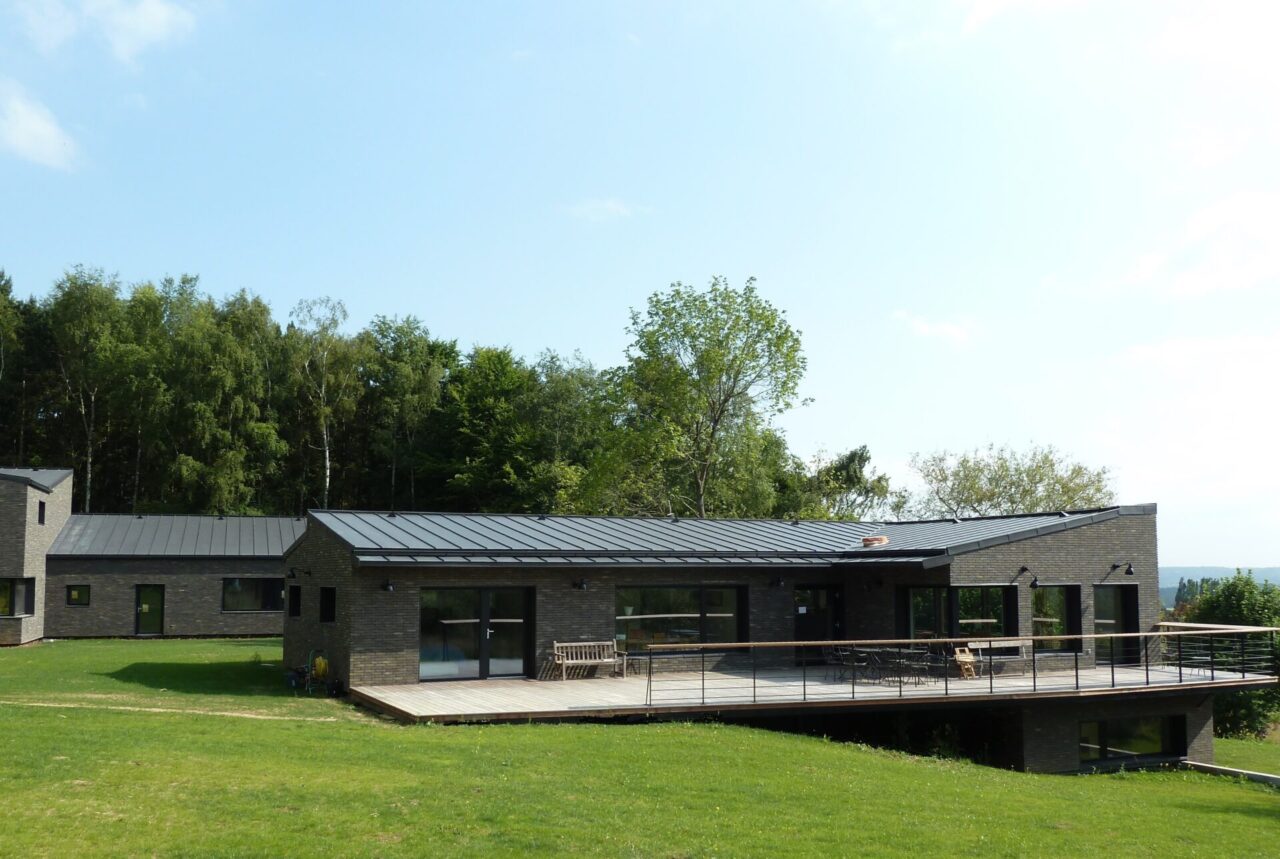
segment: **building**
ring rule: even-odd
[[[19,645],[44,637],[43,610],[46,599],[46,554],[71,512],[72,472],[68,469],[34,469],[0,468],[0,645]]]
[[[1275,683],[1266,631],[1224,630],[1206,633],[1158,624],[1156,507],[1141,505],[1056,513],[896,523],[750,521],[314,511],[305,534],[288,552],[285,659],[302,666],[321,653],[356,700],[406,719],[447,721],[583,717],[876,713],[956,714],[978,708],[1010,765],[1036,771],[1070,771],[1109,764],[1212,757],[1212,690]],[[557,643],[610,642],[629,655],[631,677],[557,683]],[[976,655],[968,676],[960,676],[956,648]],[[616,666],[603,664],[574,671],[605,676]]]
[[[280,635],[283,623],[283,552],[302,535],[306,523],[301,517],[253,517],[71,514],[72,471],[64,469],[0,469],[0,645],[23,644],[43,638],[139,636],[223,636]]]

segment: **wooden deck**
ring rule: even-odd
[[[839,710],[1051,698],[1253,687],[1276,684],[1275,677],[1254,674],[1226,676],[1184,671],[1180,680],[1178,668],[1127,666],[1114,669],[1107,667],[1080,669],[1078,680],[1075,672],[999,675],[968,680],[935,678],[913,681],[851,679],[821,667],[774,670],[753,675],[740,672],[663,672],[654,675],[651,689],[648,676],[571,679],[566,681],[513,679],[429,682],[410,685],[354,687],[349,691],[355,702],[406,721],[463,722],[550,720],[585,718],[654,717],[737,711]]]

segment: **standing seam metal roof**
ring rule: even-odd
[[[146,516],[93,514],[77,514],[70,517],[49,551],[49,557],[156,557],[185,558],[204,557],[279,558],[305,531],[306,519],[287,517]]]
[[[26,484],[46,493],[50,492],[68,478],[72,477],[73,473],[71,469],[13,468],[0,468],[0,480],[6,480]]]
[[[906,563],[933,566],[946,563],[951,555],[1091,524],[1121,515],[1155,513],[1155,505],[1075,511],[911,522],[872,523],[868,522],[595,517],[516,514],[387,513],[351,511],[312,511],[311,515],[352,549],[359,563],[369,565],[478,565],[589,564],[642,566],[771,563]],[[889,536],[888,545],[864,548],[861,538],[875,535]]]

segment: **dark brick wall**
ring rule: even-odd
[[[1152,631],[1159,618],[1156,515],[1129,515],[1053,534],[1001,545],[956,557],[950,567],[950,580],[953,585],[1010,584],[1018,587],[1018,631],[1020,635],[1032,635],[1032,577],[1036,576],[1043,585],[1081,585],[1081,633],[1094,633],[1094,584],[1138,585],[1139,631]],[[1110,566],[1116,563],[1132,562],[1135,574],[1129,577],[1121,570],[1111,571]],[[1092,665],[1094,645],[1086,641],[1081,665]],[[1019,575],[1020,566],[1028,566],[1029,572]]]
[[[46,619],[45,636],[51,638],[133,636],[136,630],[136,584],[164,585],[164,630],[166,635],[191,636],[280,635],[283,612],[222,612],[222,584],[224,578],[283,578],[285,569],[279,560],[259,559],[51,559],[47,561],[48,583],[45,605]],[[89,585],[91,603],[87,606],[67,606],[66,589],[68,585]]]
[[[1080,722],[1114,718],[1152,716],[1186,716],[1188,759],[1204,762],[1213,762],[1212,695],[1166,697],[1143,694],[1107,701],[1055,700],[1049,703],[1028,705],[1022,709],[1022,762],[1024,770],[1036,772],[1075,772],[1081,769],[1079,753]]]
[[[33,578],[35,582],[35,611],[31,616],[0,618],[0,645],[16,645],[39,639],[45,635],[44,607],[46,600],[45,555],[70,515],[73,480],[68,478],[48,493],[15,481],[0,480],[0,578]],[[43,501],[46,505],[45,525],[38,521],[38,505]]]
[[[330,663],[333,677],[346,681],[351,675],[350,631],[355,587],[353,557],[348,547],[309,516],[306,534],[293,551],[286,555],[282,565],[286,571],[296,570],[296,578],[286,578],[286,588],[295,585],[301,588],[301,617],[287,617],[287,601],[284,622],[284,655],[287,667],[305,666],[310,651],[323,650]],[[321,623],[319,619],[320,590],[323,586],[337,588],[336,617],[335,622]]]

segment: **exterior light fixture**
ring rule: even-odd
[[[1020,576],[1030,571],[1028,566],[1022,565],[1018,571],[1018,575]]]
[[[1037,589],[1039,587],[1038,576],[1033,576],[1029,586],[1033,589]]]
[[[1124,574],[1128,576],[1134,575],[1134,570],[1132,562],[1127,562],[1121,563],[1117,562],[1112,564],[1110,569],[1113,572],[1122,568],[1124,569]]]
[[[381,589],[386,592],[394,592],[394,583],[388,579],[381,585]]]
[[[770,580],[770,587],[777,588],[782,588],[785,583],[783,577],[776,577]]]
[[[572,582],[572,587],[577,590],[586,591],[588,588],[588,583],[587,579],[583,578]]]
[[[295,567],[290,567],[289,570],[292,578],[297,578],[297,574],[304,573],[309,576],[312,574],[310,569]]]

